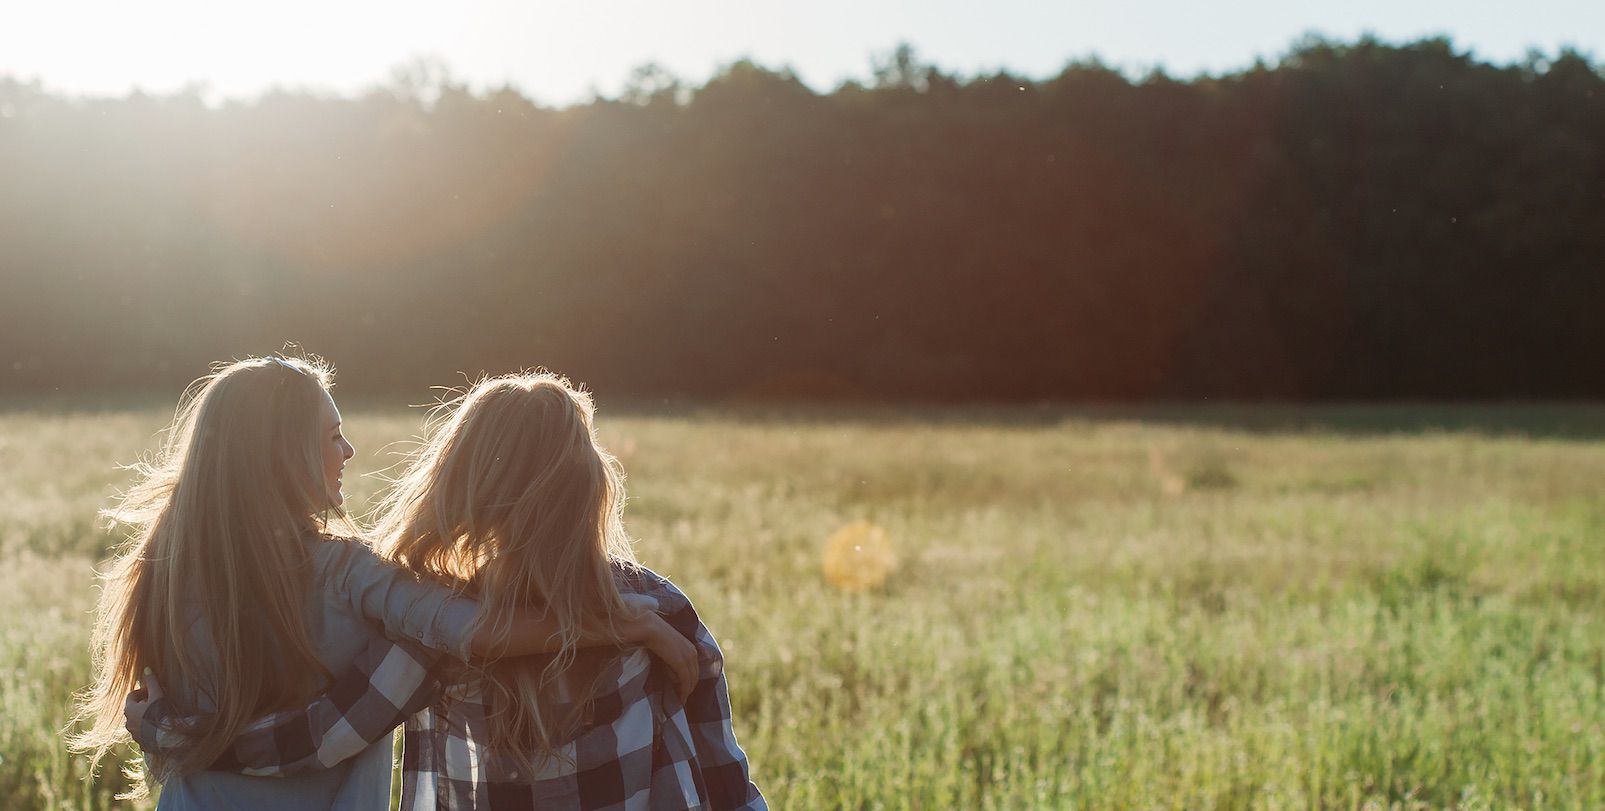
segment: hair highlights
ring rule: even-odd
[[[317,359],[268,357],[223,364],[186,390],[159,453],[135,466],[139,479],[105,516],[132,529],[131,540],[104,575],[92,644],[96,680],[80,697],[69,746],[90,755],[93,769],[112,747],[128,739],[123,723],[123,701],[147,667],[169,689],[181,684],[200,705],[180,708],[205,717],[191,733],[197,742],[181,756],[154,764],[157,779],[206,768],[253,717],[300,702],[319,687],[327,673],[316,656],[304,620],[310,573],[310,536],[329,529],[353,530],[342,511],[331,503],[323,474],[320,439],[332,371]]]
[[[483,620],[490,629],[505,628],[520,608],[546,609],[563,627],[560,651],[535,668],[530,658],[491,664],[482,670],[482,684],[498,708],[492,723],[492,744],[550,756],[573,731],[605,657],[577,656],[581,625],[616,630],[615,622],[628,614],[614,579],[614,567],[636,565],[622,522],[623,476],[619,463],[596,442],[591,398],[557,375],[541,372],[484,379],[457,400],[441,406],[409,469],[394,485],[380,508],[375,535],[382,554],[410,568],[457,584],[481,603]]]

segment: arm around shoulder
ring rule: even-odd
[[[477,651],[473,643],[478,622],[478,604],[446,586],[426,581],[413,572],[382,559],[369,547],[359,541],[325,541],[318,551],[318,558],[327,586],[362,616],[382,624],[389,636],[413,640],[427,647],[443,651],[463,660]]]

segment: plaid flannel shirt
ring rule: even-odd
[[[394,688],[385,693],[375,675],[395,680],[398,673],[427,693],[426,708],[405,720],[402,805],[403,809],[515,809],[558,808],[592,811],[647,809],[767,809],[766,800],[749,778],[747,759],[734,737],[722,653],[686,596],[664,578],[644,569],[620,574],[620,589],[654,598],[663,617],[697,646],[701,671],[698,683],[684,705],[653,671],[648,653],[638,649],[615,657],[601,677],[604,688],[592,703],[586,726],[553,757],[533,765],[527,753],[493,750],[488,744],[488,704],[472,686],[460,685],[440,693],[442,659],[404,643],[377,644],[362,656],[371,666],[352,669],[303,713],[281,713],[257,723],[217,767],[268,776],[329,763],[328,757],[354,754],[379,737],[356,740],[393,715],[376,711],[386,705],[401,709],[417,704],[418,695],[408,696],[398,705]],[[175,721],[153,703],[141,727],[140,744]],[[332,719],[329,710],[340,706],[363,709],[361,718]],[[356,730],[344,743],[330,743],[329,730]],[[371,665],[375,662],[391,664],[395,671]]]
[[[352,667],[332,683],[328,690],[304,707],[270,714],[249,724],[209,768],[254,776],[283,777],[314,769],[326,769],[361,753],[370,745],[389,736],[396,727],[440,697],[443,689],[442,673],[451,671],[448,656],[407,639],[373,641],[354,661]],[[136,728],[129,730],[148,758],[158,759],[191,743],[186,731],[197,719],[180,715],[165,696],[150,703]],[[143,700],[145,691],[140,689],[129,698]]]

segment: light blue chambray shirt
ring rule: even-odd
[[[447,588],[417,581],[411,573],[379,560],[367,546],[352,541],[322,540],[315,541],[313,586],[308,595],[307,616],[310,637],[321,663],[333,673],[343,672],[369,643],[380,636],[407,637],[466,660],[477,603],[456,596]],[[392,744],[388,736],[352,758],[326,770],[313,770],[290,777],[255,777],[211,771],[173,778],[161,786],[157,811],[201,809],[335,809],[365,811],[387,808],[390,796]],[[163,684],[169,694],[202,712],[214,710],[206,696],[197,696],[188,684]],[[191,638],[196,650],[211,650],[210,633],[197,622]],[[165,670],[172,675],[180,672],[170,659]]]

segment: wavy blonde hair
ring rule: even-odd
[[[537,762],[557,752],[582,721],[583,706],[595,691],[595,679],[612,652],[578,654],[582,627],[601,630],[621,643],[618,621],[629,615],[613,577],[617,568],[637,565],[622,523],[623,477],[619,463],[596,441],[592,398],[557,374],[534,372],[484,379],[437,410],[410,465],[378,506],[374,535],[380,554],[410,569],[456,585],[480,602],[484,627],[504,634],[516,611],[541,608],[560,621],[561,645],[556,654],[493,662],[480,669],[478,681],[492,704],[490,745],[534,754]]]
[[[158,453],[134,466],[138,480],[104,516],[131,529],[130,540],[105,573],[91,644],[95,682],[80,694],[68,746],[90,755],[92,771],[111,748],[127,740],[123,716],[124,699],[148,667],[163,685],[187,685],[214,707],[179,706],[180,714],[199,714],[202,718],[190,731],[195,744],[153,766],[158,780],[208,767],[253,717],[304,701],[329,675],[316,656],[304,618],[311,573],[309,536],[332,529],[354,535],[354,529],[326,490],[321,443],[326,392],[332,384],[332,371],[319,360],[276,356],[222,364],[186,389]],[[211,635],[211,649],[196,649],[190,627],[197,619]],[[144,792],[144,775],[134,767],[135,796]]]

